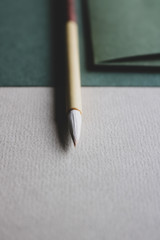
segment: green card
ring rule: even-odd
[[[0,86],[54,86],[56,85],[65,86],[66,74],[65,70],[66,66],[65,59],[65,14],[66,10],[65,5],[66,0],[1,0],[0,3]],[[96,29],[94,24],[98,24],[100,21],[95,22],[94,16],[95,12],[94,8],[98,3],[97,12],[102,10],[101,9],[100,3],[108,2],[108,0],[89,0],[76,0],[79,29],[79,37],[82,86],[160,86],[160,74],[153,72],[127,72],[111,70],[109,71],[100,71],[95,68],[91,68],[88,59],[91,58],[90,50],[94,35]],[[151,6],[151,10],[155,5],[156,1],[151,1],[145,0],[143,2],[148,2]],[[159,22],[159,17],[156,13],[158,19],[152,30],[158,34],[156,27]],[[94,50],[94,55],[98,61],[104,60],[99,57],[99,53],[97,54]],[[152,36],[157,42],[157,35],[152,34]],[[89,17],[91,25],[86,24]],[[92,35],[88,34],[92,28]],[[141,1],[132,0],[132,2],[141,2]],[[119,0],[122,6],[123,0]],[[149,19],[152,19],[151,15],[149,15]],[[106,29],[105,38],[108,29]],[[154,11],[157,13],[158,9]],[[101,17],[103,15],[99,12]],[[155,17],[153,21],[156,21]],[[158,49],[153,49],[158,51]]]
[[[153,1],[144,0],[89,0],[89,16],[91,31],[91,36],[93,51],[94,60],[94,64],[99,65],[141,66],[152,67],[160,67],[160,11],[160,0],[151,0]]]

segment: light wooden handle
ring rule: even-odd
[[[67,89],[67,112],[68,112],[73,109],[77,109],[78,110],[82,113],[81,94],[81,90],[80,71],[79,50],[78,37],[78,29],[76,21],[70,20],[66,23],[66,31],[67,51],[67,67],[68,72]]]

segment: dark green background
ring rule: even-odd
[[[65,13],[65,0],[1,0],[0,3],[0,86],[52,86],[64,84],[66,76],[65,69],[65,37],[64,33]],[[160,86],[160,73],[147,71],[137,72],[142,70],[127,70],[110,69],[106,70],[94,67],[92,63],[92,50],[89,31],[90,30],[88,22],[87,0],[79,0],[77,3],[78,21],[79,20],[81,68],[82,85],[87,86]]]

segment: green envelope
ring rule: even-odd
[[[88,0],[89,6],[89,16],[91,31],[91,37],[93,50],[94,64],[97,65],[116,65],[123,66],[156,67],[160,67],[160,1],[158,0]]]
[[[65,70],[66,66],[65,57],[65,14],[66,10],[65,5],[66,0],[1,0],[0,3],[0,86],[65,86],[66,74]],[[77,0],[76,3],[78,16],[79,34],[80,57],[81,67],[81,78],[83,86],[160,86],[160,73],[148,71],[143,72],[133,71],[110,70],[110,71],[99,70],[90,63],[92,48],[91,43],[95,34],[96,26],[93,24],[97,24],[94,17],[95,12],[94,7],[97,7],[97,13],[101,9],[100,3],[108,2],[108,0],[104,1],[100,0],[90,0],[90,3],[86,0]],[[152,6],[151,8],[155,6],[156,1],[143,0]],[[156,23],[154,29],[159,23],[159,19]],[[123,0],[119,0],[122,6]],[[142,2],[140,1],[132,0],[134,2]],[[87,24],[89,19],[91,25]],[[93,35],[89,34],[91,29]],[[156,35],[153,39],[157,40]],[[102,46],[98,46],[97,50]],[[94,56],[96,56],[94,50]],[[102,60],[98,57],[100,61]]]

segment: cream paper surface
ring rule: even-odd
[[[67,133],[63,140],[63,131],[58,131],[62,122],[56,122],[58,114],[55,110],[55,91],[51,88],[0,88],[0,239],[5,240],[80,240],[143,240],[158,240],[160,236],[160,146],[160,88],[82,88],[83,110],[83,124],[81,138],[76,150],[67,136]],[[66,138],[67,144],[62,143]]]

